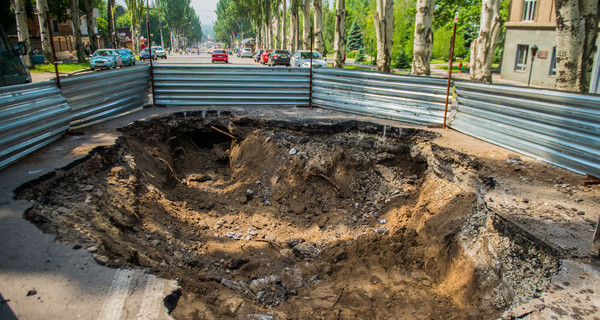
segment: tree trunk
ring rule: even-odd
[[[39,19],[40,32],[42,47],[45,62],[50,63],[53,61],[51,48],[50,37],[50,33],[53,30],[48,30],[48,25],[46,17],[46,13],[48,10],[47,0],[37,0],[38,19]]]
[[[394,13],[393,9],[394,5],[393,0],[377,0],[377,10],[374,14],[374,21],[377,38],[377,71],[390,72],[391,56],[391,50],[393,37],[394,19]]]
[[[500,5],[501,0],[483,0],[480,18],[480,30],[477,38],[472,43],[472,47],[471,54],[473,58],[470,62],[470,77],[473,81],[492,83],[492,67],[495,45],[503,23],[499,13]]]
[[[430,75],[430,63],[433,44],[433,34],[431,27],[433,18],[434,0],[417,0],[415,22],[414,45],[414,51],[412,69],[412,74],[419,75]]]
[[[299,25],[298,4],[298,0],[291,0],[290,13],[290,44],[293,52],[300,49],[299,42]]]
[[[345,28],[346,13],[345,6],[345,0],[337,0],[336,5],[335,29],[334,42],[334,47],[333,66],[337,68],[343,68],[344,64],[344,59],[343,59],[345,48],[345,42],[346,44],[345,35]]]
[[[115,0],[108,0],[107,7],[107,11],[108,33],[108,39],[110,44],[112,48],[117,48],[116,45],[115,37],[116,37],[114,26],[114,16],[115,4]]]
[[[600,6],[597,0],[556,0],[557,43],[556,58],[556,66],[557,74],[556,85],[557,89],[561,90],[585,92],[589,91],[590,82],[594,60],[594,56],[597,50],[595,45],[600,15]]]
[[[27,67],[31,69],[35,67],[33,63],[31,52],[31,43],[30,39],[26,13],[25,6],[25,0],[12,0],[12,3],[15,13],[18,37],[19,42],[25,42],[27,49],[27,53],[22,56],[23,60]]]
[[[281,0],[277,0],[276,3],[276,7],[274,12],[276,25],[275,26],[275,47],[278,48],[283,48],[281,45],[281,21],[280,8]]]
[[[309,50],[310,48],[310,27],[311,23],[310,16],[310,0],[301,0],[301,6],[303,19],[302,46],[304,50]]]
[[[76,50],[78,62],[85,62],[85,54],[82,39],[80,27],[79,3],[78,0],[71,0],[71,19],[73,26],[75,36],[76,40]]]
[[[289,48],[287,38],[287,0],[283,0],[282,17],[282,48],[284,49]]]
[[[324,53],[323,30],[323,21],[322,4],[322,0],[314,0],[313,4],[314,16],[314,22],[315,44],[315,51],[319,52],[320,54]]]
[[[84,0],[84,10],[86,13],[87,31],[88,29],[89,46],[92,53],[93,53],[98,49],[95,32],[94,31],[94,23],[95,19],[93,16],[93,10],[92,1],[90,0]]]

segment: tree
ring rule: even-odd
[[[391,56],[391,49],[392,45],[394,21],[393,0],[377,0],[377,10],[373,16],[374,20],[377,37],[377,71],[390,72]]]
[[[51,49],[50,36],[50,31],[48,28],[48,23],[46,14],[48,13],[48,5],[46,0],[36,0],[38,15],[40,31],[44,60],[49,63],[53,61]]]
[[[300,0],[290,0],[290,41],[291,51],[295,51],[300,49],[299,36],[299,17],[298,12]]]
[[[471,56],[470,63],[471,67],[470,76],[471,80],[492,83],[492,65],[497,39],[504,21],[500,15],[500,4],[501,0],[482,0],[480,31],[478,37],[471,44]]]
[[[116,39],[118,39],[118,36],[116,35],[114,19],[115,1],[116,0],[108,0],[107,7],[107,11],[108,33],[108,39],[111,47],[113,48],[117,48],[117,43]]]
[[[282,3],[283,6],[282,11],[282,44],[281,49],[289,48],[287,38],[287,0],[283,0]]]
[[[302,41],[302,45],[304,50],[309,50],[310,48],[310,34],[311,30],[310,7],[310,0],[301,0],[301,6],[303,17],[303,26]]]
[[[600,6],[597,0],[556,0],[556,20],[557,24],[556,29],[557,37],[556,66],[557,72],[556,87],[561,90],[585,92],[589,91],[590,80],[594,61],[594,56],[597,50],[595,45],[600,15]]]
[[[77,59],[79,63],[85,62],[85,58],[84,47],[82,41],[82,37],[80,27],[79,3],[79,0],[71,0],[71,19],[76,40],[76,49]]]
[[[95,32],[94,31],[94,26],[93,7],[92,0],[83,0],[84,5],[84,9],[86,16],[87,27],[89,42],[89,46],[92,53],[96,51],[98,49]],[[39,3],[40,0],[38,0]],[[44,1],[46,0],[41,0]]]
[[[352,24],[348,34],[348,41],[347,39],[348,45],[348,49],[352,51],[357,50],[363,47],[364,47],[364,36],[361,29],[356,21],[355,20]]]
[[[414,42],[412,74],[421,75],[430,75],[430,64],[433,40],[433,33],[431,27],[433,18],[434,0],[417,0],[415,22]]]
[[[25,43],[27,48],[29,49],[31,48],[31,44],[27,22],[27,18],[25,6],[25,0],[12,0],[12,4],[15,15],[17,27],[18,40]],[[22,57],[24,62],[29,69],[34,68],[34,66],[30,50]]]
[[[336,0],[335,26],[334,49],[334,57],[333,66],[337,68],[343,68],[344,64],[343,56],[345,51],[345,32],[346,34],[345,25],[346,14],[345,5],[345,0]]]
[[[365,55],[365,51],[364,47],[362,47],[358,49],[358,52],[356,56],[355,61],[361,62],[366,60]]]
[[[316,51],[322,54],[324,53],[323,32],[323,21],[322,0],[314,0],[313,4],[314,18],[314,22],[315,44],[315,51]]]

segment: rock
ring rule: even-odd
[[[36,293],[38,292],[34,289],[32,290],[30,290],[28,291],[26,296],[30,296],[38,294]]]
[[[234,240],[238,240],[242,239],[243,235],[242,233],[228,232],[223,234],[224,236]]]
[[[264,203],[265,205],[270,206],[273,204],[268,200],[265,200]]]
[[[269,306],[276,306],[286,301],[287,299],[287,292],[285,288],[275,283],[270,282],[268,283],[262,283],[258,285],[255,295],[258,301],[263,304]]]
[[[72,211],[71,210],[65,207],[59,207],[57,208],[56,208],[55,212],[57,212],[59,214],[68,214]]]
[[[302,203],[298,203],[294,205],[289,209],[295,214],[301,214],[305,212],[306,208],[306,206]]]
[[[287,241],[286,239],[286,244],[290,247],[292,248],[301,243],[305,242],[305,240],[303,239],[288,239]]]
[[[156,239],[155,240],[151,240],[150,243],[153,247],[157,247],[160,243],[160,241]]]
[[[292,147],[289,151],[289,155],[294,155],[298,152],[297,151],[296,149]]]
[[[224,267],[230,270],[235,270],[239,269],[244,265],[250,261],[247,259],[231,259],[229,260],[228,260],[223,263],[223,267]]]
[[[321,251],[321,250],[316,244],[308,242],[304,242],[306,243],[301,243],[296,245],[293,249],[293,252],[298,258],[303,259],[313,259],[318,257]]]
[[[221,280],[221,284],[231,289],[236,291],[245,292],[246,290],[247,285],[242,281],[237,282],[235,281],[224,278]]]
[[[254,197],[254,191],[251,189],[247,189],[246,192],[246,197],[247,201],[249,201],[253,199]]]
[[[389,235],[390,232],[388,227],[386,226],[381,226],[375,229],[374,228],[374,232],[384,236],[387,235]]]
[[[93,246],[88,248],[87,247],[88,252],[93,253],[98,251],[98,247],[97,246]]]
[[[585,215],[585,212],[581,211],[578,211],[577,214],[578,215],[582,216]]]
[[[254,314],[248,314],[246,317],[246,319],[251,320],[274,320],[274,317],[270,315]]]

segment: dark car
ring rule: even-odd
[[[270,66],[281,65],[290,66],[290,60],[291,54],[289,51],[285,50],[274,50],[271,54],[268,59],[268,65]]]
[[[0,86],[5,86],[18,84],[31,83],[31,77],[28,69],[23,62],[20,55],[23,55],[28,51],[24,43],[19,43],[18,49],[15,49],[10,42],[0,25]]]
[[[255,54],[254,57],[255,62],[260,62],[260,58],[262,57],[262,53],[265,51],[262,49],[258,49]]]
[[[143,48],[145,49],[141,50],[140,55],[139,53],[140,60],[143,60],[150,59],[150,55],[149,51],[151,51],[147,48]],[[157,54],[155,50],[153,48],[152,51],[152,58],[153,60],[157,60]]]

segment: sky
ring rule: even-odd
[[[191,5],[194,9],[202,24],[204,25],[208,24],[212,24],[216,21],[217,17],[215,12],[216,10],[217,4],[219,0],[191,0]],[[116,3],[126,7],[123,0],[117,0]],[[149,1],[152,2],[152,0]]]
[[[216,10],[217,4],[219,0],[191,0],[191,4],[195,11],[197,15],[200,19],[202,24],[212,24],[216,21],[217,17],[215,12]]]

